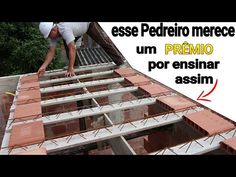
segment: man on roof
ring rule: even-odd
[[[75,75],[74,71],[74,67],[76,56],[76,50],[75,43],[77,40],[81,40],[81,38],[85,33],[91,37],[94,41],[98,43],[113,60],[115,64],[119,66],[123,64],[125,60],[121,54],[117,51],[112,43],[109,38],[105,36],[98,23],[94,22],[63,22],[56,24],[52,22],[41,22],[39,25],[39,30],[43,35],[45,39],[48,39],[49,43],[49,49],[45,58],[44,62],[39,69],[37,73],[38,73],[39,77],[44,75],[47,67],[55,56],[55,51],[58,40],[62,37],[66,50],[67,56],[69,60],[69,63],[67,71],[65,75],[68,77]]]

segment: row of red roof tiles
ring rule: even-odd
[[[32,75],[28,76],[25,76],[20,79],[20,84],[19,93],[17,97],[15,110],[13,118],[15,123],[16,122],[33,119],[42,117],[41,100],[41,96],[38,77],[37,75]],[[35,121],[35,122],[17,125],[13,125],[12,128],[9,141],[9,148],[21,147],[24,146],[34,144],[41,143],[45,141],[44,127],[42,121]],[[29,151],[23,151],[20,155],[46,155],[47,153],[46,148],[39,148]]]
[[[209,136],[231,130],[235,128],[235,125],[231,122],[216,114],[209,110],[204,110],[204,111],[188,114],[183,117],[186,122],[195,129],[203,133],[204,134]],[[139,86],[140,90],[151,96],[157,96],[163,93],[171,92],[170,90],[158,84],[154,84],[149,80],[143,76],[139,75],[137,72],[130,68],[123,68],[121,69],[115,70],[115,73],[122,77],[125,77],[125,80],[135,86]],[[169,111],[176,111],[185,110],[192,107],[197,106],[197,104],[179,95],[174,95],[172,96],[157,98],[158,105]],[[223,148],[227,150],[236,154],[236,138],[232,138],[221,142]]]
[[[176,111],[185,110],[189,108],[197,106],[196,103],[182,96],[178,95],[170,95],[171,90],[161,85],[152,82],[152,81],[130,68],[123,68],[113,71],[119,76],[125,78],[125,81],[134,86],[138,86],[139,90],[145,94],[150,96],[155,97],[162,94],[169,94],[169,96],[157,98],[157,104],[167,110],[172,111]],[[42,117],[42,113],[40,101],[41,101],[41,97],[39,83],[37,75],[23,77],[20,81],[20,85],[21,85],[17,99],[17,103],[15,111],[14,118],[17,121],[39,118]],[[208,110],[195,113],[184,116],[184,120],[194,128],[201,131],[205,134],[210,135],[226,131],[235,128],[234,124],[230,122],[216,114]],[[45,139],[43,123],[41,120],[36,122],[18,125],[14,125],[12,128],[10,137],[9,146],[11,148],[18,146],[23,146],[40,143],[44,141]],[[32,154],[46,154],[46,149],[37,149],[32,152]]]

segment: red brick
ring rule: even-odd
[[[92,124],[94,121],[94,119],[90,117],[89,117],[85,119],[86,121],[87,130],[88,129],[92,129],[93,128]]]
[[[10,112],[10,110],[12,103],[8,102],[5,103],[5,108],[6,114],[9,114]]]
[[[54,127],[52,127],[52,132],[53,130],[54,135],[62,134],[66,132],[66,126],[64,125],[58,125]]]
[[[1,100],[2,108],[4,112],[8,110],[10,110],[9,100],[9,96],[6,95],[2,95]]]
[[[112,148],[109,148],[100,150],[97,149],[89,151],[88,155],[112,155],[113,153]]]
[[[9,145],[9,147],[21,146],[25,146],[27,145],[40,143],[44,141],[45,139],[45,137],[43,123],[42,121],[36,121],[36,122],[24,124],[17,125],[13,125],[10,136]]]
[[[35,75],[23,76],[20,81],[22,85],[24,83],[34,82],[38,82],[38,75],[37,74],[33,74]]]
[[[149,84],[151,84],[151,81],[143,76],[141,75],[137,75],[135,76],[125,77],[125,80],[129,83],[135,86],[139,86]]]
[[[167,112],[168,111],[163,109],[161,110],[160,106],[159,108],[157,104],[152,104],[154,105],[148,105],[148,114],[149,116],[153,115],[151,116],[157,115],[161,113]]]
[[[144,141],[144,149],[149,153],[153,152],[153,148],[150,144],[147,138],[145,136]]]
[[[2,101],[3,109],[5,112],[9,112],[10,110],[10,108],[12,104],[14,97],[10,95],[3,95],[2,98],[1,103]]]
[[[108,85],[102,85],[100,86],[95,86],[87,87],[88,91],[90,92],[94,92],[101,91],[108,90]]]
[[[147,138],[144,141],[144,146],[146,150],[150,153],[150,152],[157,151],[157,150],[165,148],[168,143],[169,139],[169,133],[164,131],[165,132],[158,132],[149,134]]]
[[[3,94],[2,97],[2,101],[9,102],[9,96],[7,94]]]
[[[127,121],[127,120],[131,120],[130,111],[131,110],[124,110],[123,112],[124,116],[124,120]]]
[[[51,93],[47,93],[47,97],[51,98],[55,98],[55,96],[56,96],[62,92],[49,92]],[[63,91],[63,93],[64,93],[64,92]]]
[[[29,120],[32,119],[41,118],[42,116],[41,103],[39,102],[35,102],[37,103],[33,103],[21,105],[17,105],[15,111],[13,118],[15,119],[15,121]]]
[[[99,97],[101,98],[96,98],[96,100],[98,103],[99,104],[103,105],[108,103],[108,97]]]
[[[17,154],[15,155],[47,155],[47,151],[46,148],[37,148],[37,149],[25,151]]]
[[[208,135],[211,135],[227,131],[235,128],[234,124],[228,121],[216,114],[215,114],[208,110],[204,110],[204,111],[194,113],[185,115],[184,118],[184,119],[187,123],[192,122],[203,130],[207,132]],[[196,128],[198,127],[193,126]]]
[[[136,98],[133,94],[129,93],[124,93],[122,96],[122,100],[123,102],[135,99]]]
[[[139,89],[145,93],[146,94],[150,96],[157,96],[164,93],[170,92],[171,91],[166,88],[158,84],[150,84],[148,85],[144,85],[139,87]]]
[[[143,118],[145,113],[146,113],[146,106],[145,106],[138,108],[134,108],[129,111],[129,112],[130,119],[128,120],[132,121],[137,120]]]
[[[152,133],[148,135],[148,140],[151,144],[152,143],[156,141],[158,141],[163,142],[168,140],[168,136],[167,136],[169,132],[165,131],[159,131]]]
[[[64,110],[77,110],[77,103],[75,102],[70,102],[72,103],[67,103],[62,106],[64,106]]]
[[[4,115],[4,119],[7,123],[9,117],[9,113],[5,114]]]
[[[80,130],[80,126],[79,121],[75,121],[77,122],[68,123],[67,126],[67,130],[70,132],[79,131]]]
[[[128,142],[133,149],[138,155],[142,155],[147,154],[147,152],[145,148],[144,147],[144,138],[147,136],[141,136],[143,137],[139,137],[132,139],[128,140]]]
[[[191,107],[196,106],[196,104],[185,98],[178,95],[174,95],[176,96],[171,96],[159,98],[157,98],[158,103],[163,107],[168,109],[170,110],[174,110],[176,111],[186,109]]]
[[[54,114],[60,113],[64,111],[64,109],[63,105],[51,105],[53,106],[48,106],[45,108],[44,109],[45,112],[42,113],[48,113],[52,114],[56,113]]]
[[[122,68],[114,70],[114,73],[120,76],[120,77],[124,77],[131,76],[135,75],[137,72],[131,68]]]
[[[26,104],[36,102],[40,102],[41,100],[41,94],[39,90],[32,90],[26,91],[22,90],[22,92],[21,90],[17,98],[17,104]]]
[[[12,96],[8,96],[8,99],[9,103],[12,103],[14,99],[14,97]]]

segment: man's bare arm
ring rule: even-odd
[[[37,73],[39,77],[44,75],[45,72],[47,67],[51,62],[55,55],[55,51],[56,47],[50,47],[45,58],[45,61],[44,62],[39,69]]]
[[[68,69],[66,75],[67,76],[71,77],[72,76],[74,75],[74,66],[76,54],[76,49],[74,41],[73,41],[68,44],[69,54],[69,64]]]

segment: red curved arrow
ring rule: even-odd
[[[210,91],[211,92],[206,93],[208,94],[203,95],[204,91],[203,90],[199,96],[198,96],[197,100],[206,101],[212,102],[210,101],[212,100],[206,99],[204,98],[208,96],[215,90],[215,89],[218,83],[218,79],[217,78],[214,86]],[[202,98],[201,99],[201,97],[202,97]]]

